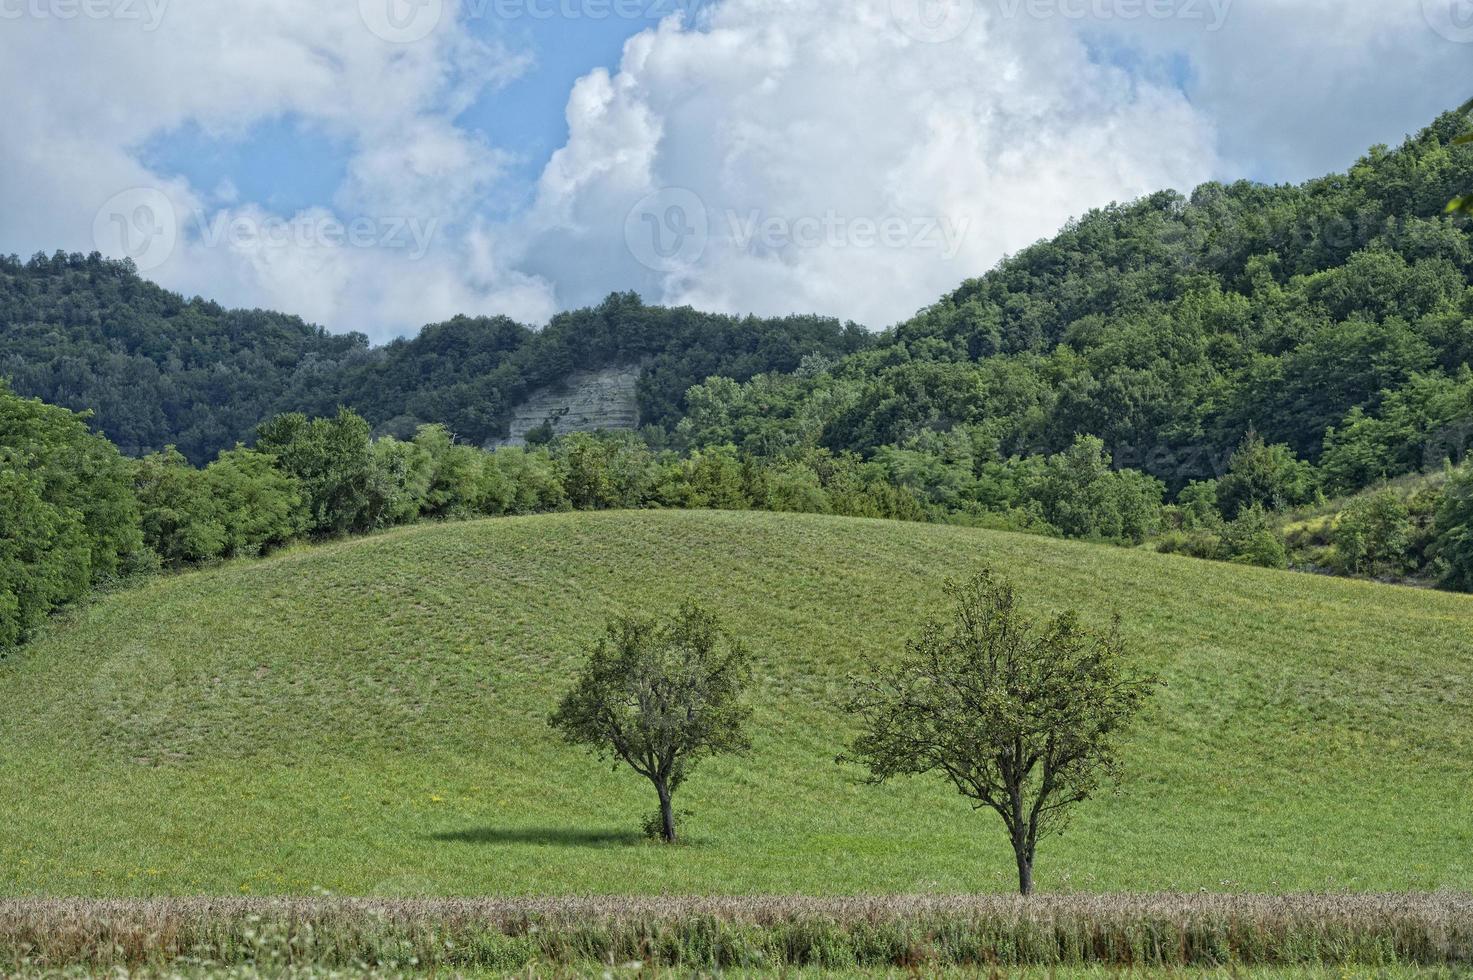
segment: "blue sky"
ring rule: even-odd
[[[568,131],[564,111],[569,93],[577,79],[596,68],[616,69],[624,43],[630,36],[653,25],[651,19],[620,17],[566,19],[525,17],[509,20],[474,16],[466,21],[466,31],[496,40],[529,57],[529,67],[503,87],[485,93],[457,117],[458,123],[512,154],[511,175],[520,192],[499,203],[508,210],[522,203],[552,152],[566,142]],[[238,190],[240,199],[258,201],[281,213],[329,203],[343,181],[352,147],[296,113],[254,123],[245,133],[211,134],[192,124],[152,135],[141,149],[143,159],[163,173],[179,174],[201,188],[213,188],[228,180]]]
[[[551,154],[568,140],[565,106],[574,82],[596,68],[616,70],[625,41],[656,23],[651,18],[610,16],[601,18],[524,17],[512,20],[478,17],[467,20],[466,30],[493,38],[530,57],[528,68],[504,86],[486,93],[456,118],[459,123],[513,154],[509,173],[519,191],[499,203],[508,211],[522,205]],[[329,203],[343,181],[351,147],[296,114],[257,122],[246,133],[213,135],[192,124],[153,135],[142,148],[143,159],[162,172],[182,175],[198,187],[213,188],[228,181],[244,200],[259,201],[278,213]],[[1184,51],[1149,51],[1116,34],[1097,32],[1083,35],[1092,57],[1101,63],[1117,65],[1135,77],[1171,85],[1189,94],[1194,79],[1191,59]],[[1251,176],[1258,179],[1293,178],[1291,174],[1275,175],[1273,161],[1254,160]]]
[[[568,131],[564,113],[569,93],[577,80],[595,68],[616,69],[624,43],[632,35],[652,25],[648,20],[623,18],[587,19],[518,20],[503,25],[496,22],[474,24],[471,29],[498,34],[508,46],[531,53],[532,67],[506,87],[479,100],[463,117],[466,124],[479,128],[497,145],[517,148],[519,155],[517,174],[529,182],[537,177],[550,154],[566,142]]]
[[[900,320],[1089,208],[1211,180],[1297,181],[1347,167],[1372,144],[1397,142],[1473,92],[1473,21],[1461,0],[655,0],[696,16],[661,19],[624,0],[112,0],[69,19],[47,13],[59,0],[35,0],[0,30],[0,85],[8,94],[7,140],[0,142],[0,252],[72,249],[132,257],[144,274],[171,288],[232,304],[289,310],[335,330],[361,330],[382,341],[456,314],[509,314],[532,324],[616,290],[636,289],[649,300],[738,313],[823,312],[879,328]]]

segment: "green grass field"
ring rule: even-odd
[[[1041,890],[1291,891],[1473,889],[1473,598],[1231,566],[1156,554],[955,528],[784,515],[674,512],[563,515],[419,527],[154,581],[75,611],[0,668],[0,894],[126,896],[212,893],[409,895],[911,893],[1010,890],[1016,881],[997,819],[974,811],[938,781],[915,780],[875,790],[832,761],[849,733],[839,705],[849,672],[894,653],[924,617],[942,610],[941,582],[987,562],[1013,577],[1041,612],[1075,606],[1100,626],[1118,609],[1133,647],[1167,680],[1127,749],[1131,780],[1082,808],[1067,835],[1042,845],[1037,878]],[[673,849],[642,842],[637,829],[654,804],[646,784],[559,743],[544,722],[576,663],[610,613],[664,608],[689,595],[713,605],[759,657],[753,754],[706,764],[681,792],[685,844]]]

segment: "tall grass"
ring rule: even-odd
[[[0,974],[66,969],[107,970],[193,965],[283,970],[305,966],[367,970],[495,970],[633,963],[690,970],[810,967],[1065,967],[1466,966],[1473,963],[1473,896],[1449,893],[1424,895],[1242,896],[1213,895],[845,898],[579,898],[538,900],[180,899],[146,900],[0,900]]]

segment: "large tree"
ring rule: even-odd
[[[743,729],[750,712],[741,697],[752,673],[751,657],[743,646],[724,632],[713,614],[690,602],[665,619],[625,616],[612,619],[574,685],[549,720],[569,743],[590,746],[618,767],[623,762],[654,785],[659,801],[659,832],[663,840],[673,844],[677,840],[672,797],[699,761],[712,755],[745,751],[749,744]]]
[[[1085,800],[1116,770],[1119,735],[1150,694],[1155,678],[1131,667],[1124,653],[1118,623],[1106,634],[1085,631],[1074,612],[1041,623],[1023,614],[1013,586],[986,569],[965,584],[947,586],[956,607],[950,622],[929,622],[898,663],[860,681],[848,708],[861,719],[861,731],[845,760],[865,765],[876,784],[900,776],[939,772],[979,809],[990,808],[1003,818],[1016,860],[1021,894],[1032,893],[1035,851],[1040,838],[1061,830],[1072,807]]]

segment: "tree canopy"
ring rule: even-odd
[[[570,743],[589,746],[604,757],[627,766],[653,783],[659,800],[659,836],[670,844],[677,840],[672,797],[701,760],[714,755],[743,752],[750,746],[744,730],[750,711],[741,697],[752,676],[752,661],[745,647],[722,631],[714,614],[689,602],[664,620],[627,616],[612,620],[576,681],[549,721]]]
[[[968,582],[947,587],[955,607],[949,622],[931,621],[896,664],[860,680],[848,709],[859,717],[861,729],[847,757],[867,767],[874,783],[910,775],[939,773],[979,809],[990,809],[1002,818],[1017,862],[1020,892],[1031,893],[1036,846],[1043,837],[1062,831],[1072,807],[1087,800],[1116,770],[1120,736],[1152,690],[1155,679],[1133,667],[1126,657],[1117,622],[1108,633],[1091,633],[1071,611],[1042,623],[1025,615],[1013,586],[986,569]]]

